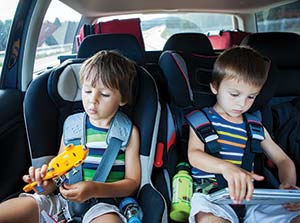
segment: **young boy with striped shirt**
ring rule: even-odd
[[[193,176],[195,180],[199,179],[210,178],[216,174],[220,174],[226,180],[231,198],[235,204],[241,204],[244,199],[250,200],[254,189],[253,180],[257,181],[261,181],[265,178],[253,172],[249,172],[241,168],[241,165],[248,138],[247,133],[246,122],[243,114],[249,110],[265,82],[267,78],[268,65],[262,56],[257,52],[250,48],[244,47],[234,47],[227,50],[220,55],[215,63],[210,86],[211,90],[216,96],[217,101],[214,106],[203,109],[219,136],[218,142],[221,147],[220,157],[216,157],[206,152],[205,145],[198,137],[196,132],[190,127],[190,132],[188,148],[188,155],[189,161],[193,167],[195,175]],[[191,211],[189,219],[190,222],[212,222],[216,223],[221,222],[239,222],[238,216],[229,205],[216,204],[209,201],[203,192],[194,192],[191,202]],[[299,204],[287,204],[285,205],[246,205],[246,209],[244,222],[300,222],[299,215]],[[295,167],[292,161],[272,139],[264,127],[264,139],[260,144],[264,153],[277,166],[281,189],[287,189],[296,188],[296,176]]]

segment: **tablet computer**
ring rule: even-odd
[[[252,199],[249,201],[243,200],[242,204],[273,204],[296,203],[300,203],[300,190],[293,190],[273,189],[254,189],[253,196],[252,194]],[[228,187],[208,195],[208,199],[212,202],[220,204],[234,204],[232,200],[230,199]]]

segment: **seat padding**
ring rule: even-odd
[[[208,38],[205,34],[199,33],[179,33],[171,36],[167,41],[164,46],[163,51],[169,50],[173,50],[179,52],[194,53],[210,55],[214,55],[214,52],[211,44]]]
[[[96,53],[101,50],[116,50],[125,56],[139,64],[143,64],[145,59],[145,53],[141,47],[137,39],[133,35],[129,34],[93,34],[95,35],[90,35],[85,38],[81,44],[79,48],[77,58],[87,58],[92,56]]]

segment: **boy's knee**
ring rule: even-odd
[[[209,213],[199,212],[195,217],[196,223],[215,222],[213,223],[229,223],[231,222],[223,218],[219,217],[216,216],[211,213]]]
[[[105,214],[94,219],[93,219],[91,223],[103,223],[107,222],[116,223],[123,223],[119,216],[117,214],[113,213],[109,213]]]
[[[291,223],[300,223],[300,216],[298,216],[292,220]]]

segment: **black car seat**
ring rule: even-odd
[[[274,91],[271,100],[263,108],[263,120],[264,124],[277,143],[281,146],[294,162],[297,170],[297,185],[300,186],[300,153],[299,134],[295,131],[300,127],[300,123],[294,122],[291,128],[289,126],[288,121],[299,113],[300,109],[297,105],[297,101],[300,100],[300,90],[299,86],[300,78],[300,65],[298,56],[300,52],[300,35],[295,33],[279,32],[270,32],[268,33],[257,33],[249,35],[243,40],[242,45],[246,45],[252,47],[271,60],[273,67],[271,70],[269,75],[274,77],[272,84]],[[268,166],[273,166],[270,162]],[[276,170],[272,171],[276,173]]]
[[[178,137],[181,137],[182,131],[182,127],[184,124],[183,115],[195,107],[201,107],[204,105],[210,104],[214,102],[214,96],[210,91],[209,84],[211,77],[210,75],[217,56],[214,52],[210,43],[206,35],[199,33],[182,33],[178,34],[175,34],[168,39],[165,45],[162,53],[159,59],[159,64],[163,72],[164,82],[168,94],[167,101],[173,114],[174,114]]]
[[[37,167],[44,163],[48,162],[51,158],[57,154],[64,120],[69,115],[83,110],[81,100],[79,77],[78,75],[81,64],[86,58],[103,49],[115,49],[131,59],[139,62],[143,60],[143,53],[137,41],[133,36],[125,34],[103,34],[87,36],[80,47],[77,59],[69,60],[63,63],[58,67],[46,72],[38,77],[31,83],[25,96],[25,117],[31,155],[33,165]],[[142,171],[141,185],[137,197],[144,213],[143,222],[165,222],[166,216],[165,202],[163,198],[152,185],[151,180],[151,175],[154,157],[160,113],[160,105],[158,99],[158,92],[154,81],[147,71],[143,67],[136,65],[138,75],[135,85],[135,98],[134,103],[131,107],[126,107],[122,110],[131,117],[133,122],[138,128],[140,132],[140,156]]]
[[[211,43],[206,35],[199,33],[178,33],[180,34],[175,34],[168,39],[163,49],[163,52],[159,60],[159,65],[163,71],[171,103],[174,103],[177,107],[202,106],[202,103],[206,105],[208,101],[211,103],[212,99],[209,88],[210,76],[214,63],[218,55],[214,53]],[[183,89],[181,83],[185,83],[185,87]],[[178,89],[182,89],[179,92]],[[205,101],[203,101],[205,96]]]
[[[208,74],[211,70],[214,62],[217,56],[214,52],[208,39],[204,34],[194,33],[183,33],[179,34],[175,34],[168,39],[163,49],[163,51],[159,59],[159,65],[162,71],[161,96],[164,102],[162,105],[162,115],[166,121],[160,125],[159,136],[166,135],[158,139],[158,144],[165,147],[164,152],[156,153],[161,156],[155,160],[161,160],[161,167],[155,169],[156,173],[155,185],[160,191],[166,199],[169,209],[172,201],[171,181],[176,171],[176,164],[182,161],[187,162],[187,149],[188,126],[184,120],[184,115],[195,107],[205,102],[201,100],[195,100],[195,98],[205,98],[206,101],[213,101],[213,95],[209,93],[209,85],[210,77]],[[163,147],[158,147],[156,151],[161,151]]]
[[[160,57],[159,64],[164,73],[165,85],[169,95],[168,105],[170,106],[178,131],[177,137],[179,138],[180,144],[177,148],[181,159],[187,160],[187,151],[188,127],[184,120],[184,116],[195,109],[213,105],[215,102],[215,97],[212,93],[209,86],[211,79],[211,74],[213,69],[213,65],[218,55],[214,53],[211,44],[206,35],[197,33],[177,34],[171,37],[166,43],[165,50]],[[275,77],[269,77],[266,85],[262,88],[262,93],[255,102],[252,110],[256,110],[266,103],[273,94],[273,87],[270,83]],[[178,158],[177,162],[181,160]]]

